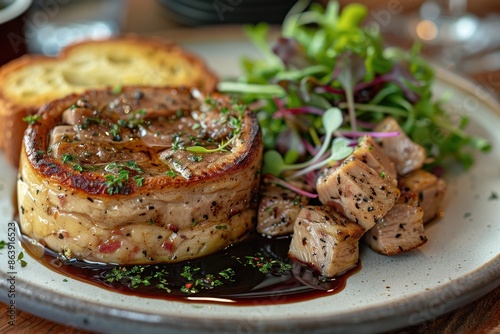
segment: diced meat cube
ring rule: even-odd
[[[427,239],[425,235],[423,221],[423,211],[419,204],[416,193],[405,193],[400,196],[398,201],[394,206],[373,228],[366,232],[363,238],[366,243],[375,251],[381,254],[388,255],[394,255],[414,249],[426,243]]]
[[[369,230],[378,221],[391,209],[398,199],[401,191],[387,178],[381,176],[373,169],[352,155],[344,161],[339,167],[326,169],[317,180],[316,187],[321,203],[334,208],[342,214],[362,226],[365,230]]]
[[[330,208],[322,206],[307,206],[302,208],[294,224],[294,233],[291,241],[288,256],[293,259],[309,266],[325,277],[331,277],[340,275],[355,267],[358,261],[359,251],[359,240],[365,231],[362,227],[342,216]]]
[[[417,170],[406,175],[399,180],[401,192],[407,192],[409,191],[417,194],[421,206],[424,212],[423,221],[426,223],[433,219],[439,212],[446,192],[446,184],[444,180],[431,173],[424,170]]]
[[[395,187],[397,184],[397,174],[394,162],[390,159],[387,155],[380,147],[371,136],[364,136],[359,139],[358,144],[353,153],[353,156],[365,163],[370,167],[374,169],[380,176],[385,177],[392,181]]]
[[[270,236],[274,236],[285,235],[293,233],[293,228],[294,222],[298,215],[301,208],[308,204],[308,198],[291,190],[270,182],[263,182],[261,189],[261,198],[258,210],[258,216],[257,231],[262,234]],[[299,182],[292,182],[293,185],[302,189],[303,185]]]
[[[407,136],[394,118],[388,117],[375,127],[374,131],[379,132],[399,132],[399,135],[390,137],[379,138],[378,143],[383,150],[395,164],[397,171],[399,175],[404,175],[410,172],[421,168],[425,162],[426,156],[425,149],[420,145],[415,143]]]

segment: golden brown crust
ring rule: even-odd
[[[11,61],[0,68],[0,148],[4,153],[8,161],[14,166],[18,165],[21,140],[27,124],[21,120],[26,116],[33,114],[44,104],[73,92],[80,93],[87,89],[109,86],[109,82],[101,82],[97,79],[90,83],[76,84],[69,83],[66,88],[60,90],[56,89],[47,89],[43,92],[35,92],[29,91],[24,94],[17,94],[12,88],[18,84],[23,86],[23,81],[29,82],[32,78],[41,76],[39,71],[32,75],[18,74],[35,68],[51,67],[63,63],[80,53],[84,53],[93,48],[107,47],[122,45],[123,50],[146,49],[153,49],[159,54],[163,54],[165,59],[169,58],[173,61],[182,60],[184,68],[189,67],[193,74],[176,79],[176,85],[184,85],[192,87],[197,87],[205,91],[213,91],[218,81],[217,77],[204,63],[199,57],[188,52],[176,44],[168,41],[156,38],[146,38],[133,35],[126,35],[103,40],[84,41],[65,47],[57,57],[49,57],[37,55],[27,55]],[[151,69],[147,75],[138,76],[134,79],[128,78],[126,84],[166,86],[169,81],[168,75],[173,75],[169,69],[158,78],[156,69]],[[154,56],[154,62],[157,66],[161,66],[161,57]],[[165,67],[173,67],[171,61]],[[37,82],[36,87],[44,86]],[[14,78],[17,74],[21,78]],[[94,73],[89,73],[90,77]],[[116,73],[117,77],[121,73]]]
[[[28,127],[23,140],[24,148],[23,152],[34,169],[41,177],[50,178],[64,186],[72,189],[94,195],[111,196],[107,193],[106,178],[98,173],[76,173],[71,166],[54,157],[47,154],[49,131],[61,123],[61,114],[83,96],[85,98],[98,96],[103,92],[98,90],[92,90],[81,94],[74,94],[44,105],[39,111],[40,120]],[[195,175],[187,180],[183,178],[161,177],[146,178],[145,184],[139,187],[133,182],[119,192],[125,196],[139,191],[144,192],[151,192],[169,187],[181,189],[194,186],[201,183],[210,181],[235,172],[255,163],[262,153],[262,137],[256,116],[248,108],[242,118],[242,126],[244,130],[240,136],[242,155],[234,154],[232,158],[221,166],[215,163],[214,167]],[[177,95],[187,99],[192,99],[191,89],[185,88],[147,87],[141,86],[140,89],[147,93],[151,91],[164,92],[167,96],[171,94]],[[212,91],[210,98],[231,107],[231,100],[226,96]],[[131,94],[140,87],[129,86],[123,88],[121,94]]]

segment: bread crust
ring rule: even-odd
[[[203,91],[208,92],[215,90],[218,80],[217,75],[209,69],[201,58],[187,51],[178,45],[170,41],[158,38],[141,36],[129,34],[101,40],[87,40],[70,45],[63,49],[57,57],[52,57],[37,55],[26,55],[12,61],[0,67],[0,147],[6,158],[14,167],[18,167],[22,138],[28,125],[22,119],[37,112],[39,108],[55,99],[61,98],[72,93],[81,93],[89,89],[94,89],[113,86],[108,82],[99,82],[98,78],[91,82],[85,83],[69,83],[61,89],[50,89],[49,85],[44,87],[40,72],[58,66],[62,69],[65,64],[82,52],[90,52],[95,48],[106,48],[111,50],[107,56],[112,62],[114,57],[122,57],[126,52],[135,55],[144,53],[144,64],[152,63],[152,68],[146,67],[139,69],[144,71],[141,76],[140,71],[134,73],[135,77],[119,78],[127,73],[114,73],[115,84],[151,86],[181,86],[196,87]],[[29,86],[30,81],[36,82],[35,86],[41,91],[19,93],[16,85],[26,81]],[[184,73],[175,72],[175,62],[184,70],[190,71],[186,75],[180,76]],[[158,73],[163,61],[165,61],[165,72]],[[86,73],[82,78],[91,77],[97,73]],[[64,69],[69,70],[75,66],[71,64]],[[64,75],[58,75],[57,80],[63,80]],[[100,72],[99,65],[93,71]],[[126,67],[126,63],[119,65],[120,58],[117,65]],[[55,81],[54,86],[62,87]],[[149,54],[151,59],[146,58]]]

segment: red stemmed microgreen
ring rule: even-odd
[[[280,153],[274,150],[268,150],[264,156],[264,165],[263,169],[264,173],[269,173],[278,177],[284,171],[288,171],[295,170],[294,177],[305,174],[310,171],[314,170],[321,167],[334,160],[342,159],[352,152],[352,148],[348,146],[349,142],[345,139],[341,138],[336,138],[331,145],[334,132],[340,127],[343,122],[342,112],[337,107],[333,107],[325,111],[322,117],[322,121],[325,134],[321,147],[311,159],[301,163],[287,165],[284,161]],[[324,156],[330,148],[330,157],[325,159]]]
[[[386,132],[378,132],[372,131],[374,132],[364,131],[337,131],[337,133],[345,137],[352,138],[356,138],[366,136],[368,135],[373,137],[382,138],[392,137],[400,135],[400,132],[396,131]]]
[[[271,182],[279,185],[285,188],[287,188],[301,195],[311,198],[317,198],[319,194],[312,193],[299,188],[288,182],[273,175],[267,173],[266,178],[266,179]]]
[[[339,137],[334,139],[331,148],[331,153],[329,157],[323,160],[321,160],[314,164],[312,164],[303,169],[292,174],[290,178],[295,178],[306,174],[312,171],[317,170],[334,162],[344,159],[352,153],[354,149],[351,145],[351,141],[341,137]]]
[[[410,48],[386,47],[381,32],[362,23],[370,11],[361,4],[348,4],[341,10],[338,1],[328,1],[325,6],[305,0],[298,1],[291,14],[287,16],[282,25],[281,32],[273,42],[269,43],[268,27],[262,24],[246,27],[245,31],[249,38],[262,53],[262,58],[242,60],[243,75],[239,77],[237,82],[220,82],[218,90],[232,94],[243,102],[253,104],[260,100],[259,120],[265,136],[266,150],[273,150],[266,158],[265,168],[271,169],[278,175],[284,171],[299,171],[329,158],[324,155],[330,148],[331,139],[322,127],[322,111],[336,106],[348,115],[342,126],[353,137],[359,135],[358,130],[370,130],[386,116],[392,116],[400,123],[404,132],[413,140],[426,148],[431,166],[457,161],[467,169],[474,162],[470,147],[487,153],[491,148],[491,142],[482,138],[468,134],[465,130],[468,117],[464,114],[455,122],[455,114],[448,113],[445,103],[436,98],[434,91],[435,74],[433,69],[420,54],[420,46],[416,44]],[[284,153],[286,162],[294,148],[291,141],[286,150],[273,144],[292,129],[308,156],[297,156],[303,163],[292,165],[284,162],[277,150]],[[311,135],[316,132],[323,137],[321,144]],[[280,99],[282,107],[272,102],[276,97]],[[439,140],[429,140],[437,133],[441,134]]]

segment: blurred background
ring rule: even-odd
[[[102,38],[129,32],[152,35],[158,34],[179,41],[199,38],[208,34],[212,38],[218,38],[222,34],[241,33],[241,23],[256,23],[262,21],[279,24],[297,0],[79,0],[0,0],[0,65],[27,52],[54,55],[67,44],[87,38]],[[478,73],[500,71],[500,5],[500,1],[476,0],[358,0],[370,8],[367,24],[382,30],[386,37],[387,43],[408,47],[417,40],[424,45],[423,51],[428,57],[446,67],[474,77]],[[344,5],[352,1],[341,0],[339,4]],[[322,4],[326,0],[315,0]]]

